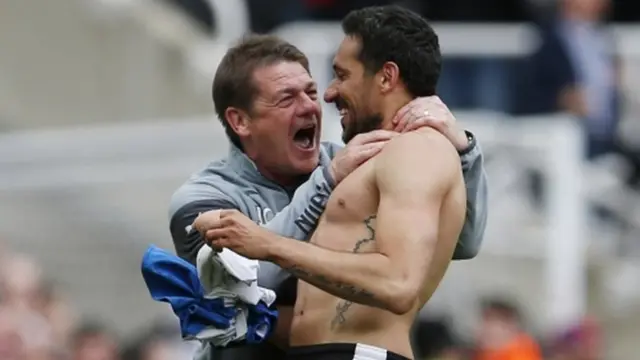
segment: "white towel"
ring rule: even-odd
[[[198,276],[204,289],[205,297],[210,299],[221,298],[230,306],[235,306],[238,310],[238,314],[228,329],[209,328],[204,330],[196,336],[198,340],[210,342],[218,346],[226,346],[230,341],[242,340],[247,332],[248,304],[255,305],[262,301],[268,306],[273,305],[277,295],[271,290],[259,287],[257,282],[259,267],[259,261],[245,258],[228,249],[224,249],[220,252],[216,252],[206,245],[199,250],[196,261]]]

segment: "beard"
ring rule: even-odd
[[[346,144],[357,135],[362,133],[366,133],[371,131],[380,129],[382,125],[383,119],[381,114],[368,115],[370,116],[361,117],[350,122],[349,124],[343,125],[343,129],[342,140]]]

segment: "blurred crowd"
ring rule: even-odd
[[[525,318],[515,302],[507,298],[494,297],[485,299],[480,307],[480,319],[473,338],[465,341],[457,336],[450,322],[445,319],[422,320],[417,323],[413,333],[414,350],[417,360],[540,360],[544,359],[555,360],[602,360],[601,340],[597,324],[593,320],[586,319],[578,324],[557,334],[540,337],[535,336],[529,327]]]
[[[330,0],[272,0],[268,2],[257,0],[244,0],[247,4],[250,13],[252,30],[256,32],[268,32],[279,26],[292,21],[338,21],[352,9],[375,5],[399,4],[422,14],[432,21],[512,23],[538,20],[553,10],[558,1],[552,0],[482,0],[482,6],[476,6],[477,2],[470,0],[352,0],[348,1]],[[179,7],[199,22],[203,27],[212,32],[216,29],[215,15],[216,11],[211,5],[213,0],[165,0]],[[610,0],[613,5],[607,16],[607,20],[618,22],[637,22],[640,18],[640,13],[633,11],[632,5],[629,1],[619,0]]]
[[[141,324],[140,330],[131,336],[123,339],[114,332],[109,323],[99,319],[83,318],[65,298],[59,287],[55,286],[55,279],[48,279],[45,272],[35,259],[23,254],[15,253],[3,249],[0,253],[0,359],[5,360],[173,360],[190,359],[194,349],[193,344],[181,342],[176,324]]]
[[[190,360],[197,349],[193,342],[184,342],[180,339],[177,321],[167,324],[140,325],[141,330],[126,338],[116,335],[106,322],[95,319],[85,319],[76,312],[32,257],[4,250],[0,258],[0,359],[5,360]],[[598,360],[601,349],[597,327],[593,322],[586,321],[551,338],[539,340],[527,329],[526,322],[516,304],[510,300],[496,297],[485,300],[480,306],[480,318],[474,338],[462,340],[450,322],[445,319],[434,318],[417,322],[413,335],[414,350],[417,360],[539,360],[543,359],[562,360]]]

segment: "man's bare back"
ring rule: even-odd
[[[410,284],[415,283],[419,289],[417,298],[409,304],[398,303],[390,309],[397,293],[402,293],[408,284],[401,283],[404,273],[390,279],[395,283],[380,282],[388,287],[388,299],[374,299],[373,293],[354,288],[343,290],[359,297],[371,297],[370,302],[381,302],[377,307],[358,304],[332,295],[300,279],[291,332],[291,346],[299,346],[332,343],[361,343],[386,349],[410,358],[412,354],[409,338],[409,331],[419,311],[432,295],[447,269],[465,218],[466,204],[466,193],[457,153],[444,137],[429,128],[398,136],[389,143],[383,152],[360,167],[341,182],[331,195],[325,211],[311,240],[317,246],[336,251],[358,253],[379,253],[396,257],[393,261],[401,261],[411,266],[411,272],[423,272],[417,277],[406,277]],[[407,208],[393,209],[393,201],[403,201],[413,196],[429,196],[419,188],[422,177],[448,177],[434,184],[447,187],[442,192],[437,222],[432,224],[437,235],[432,244],[417,244],[415,239],[417,229],[408,228],[416,221],[424,221],[425,213],[410,213],[418,211],[421,203],[428,204],[430,199],[404,204]],[[430,155],[439,158],[433,164],[445,162],[452,171],[439,173],[432,168],[413,168],[414,159],[425,149],[415,149],[412,144],[432,142],[429,149],[439,149]],[[416,251],[427,250],[413,256],[404,256]],[[418,241],[430,241],[426,233],[424,239]],[[420,284],[410,281],[420,278]],[[409,194],[397,194],[402,190]]]

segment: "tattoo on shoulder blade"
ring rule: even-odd
[[[353,249],[353,253],[359,253],[362,247],[366,244],[375,241],[375,230],[373,226],[373,221],[376,219],[377,215],[373,215],[364,220],[364,224],[369,234],[364,238],[357,241]],[[353,304],[353,302],[345,300],[342,300],[337,304],[336,309],[336,314],[331,323],[331,328],[333,329],[344,323],[346,320],[345,314]]]

